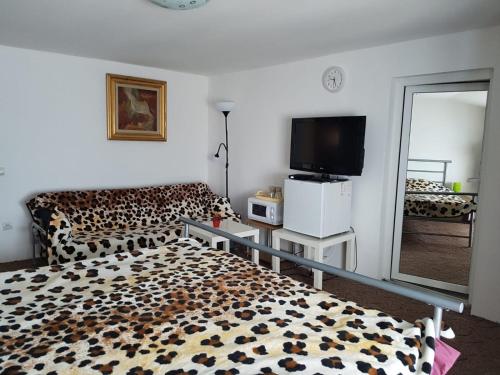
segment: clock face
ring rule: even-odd
[[[325,89],[331,92],[335,92],[341,89],[344,83],[344,72],[342,68],[338,67],[332,67],[327,69],[323,75],[323,85]]]

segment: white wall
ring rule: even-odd
[[[6,176],[0,176],[0,223],[11,222],[15,230],[0,232],[0,261],[30,257],[29,219],[23,203],[33,193],[51,190],[132,186],[207,179],[207,155],[212,154],[223,137],[223,117],[212,108],[208,114],[209,128],[207,133],[207,78],[145,67],[4,47],[0,48],[0,167],[6,167]],[[210,106],[218,98],[234,99],[239,104],[230,117],[231,175],[230,191],[235,207],[245,213],[245,199],[256,190],[280,183],[287,174],[291,116],[368,115],[364,176],[354,178],[353,224],[358,234],[358,272],[377,277],[387,276],[390,253],[390,238],[383,224],[392,214],[394,196],[387,196],[386,191],[393,191],[387,165],[394,164],[394,129],[390,127],[391,88],[395,77],[489,67],[496,69],[489,96],[482,168],[481,203],[471,277],[473,313],[500,322],[500,249],[500,200],[497,195],[500,190],[500,80],[497,72],[500,68],[500,28],[496,27],[349,52],[273,67],[210,78]],[[107,72],[168,80],[168,143],[158,143],[106,141],[105,76]],[[321,74],[330,65],[344,66],[347,76],[345,88],[340,93],[330,94],[321,87]],[[208,181],[223,193],[223,160],[210,159],[208,163]]]
[[[453,182],[462,182],[462,191],[471,192],[477,192],[479,185],[477,181],[469,181],[469,178],[479,178],[482,148],[485,110],[485,106],[471,104],[444,94],[442,98],[437,94],[428,94],[424,93],[414,95],[412,113],[410,138],[409,159],[439,159],[453,161],[448,166],[446,181],[450,187]],[[444,164],[415,162],[410,162],[408,169],[414,169],[441,170]],[[432,180],[441,180],[442,174],[432,174],[408,172],[408,176],[414,178],[424,178]]]
[[[362,177],[354,177],[353,206],[353,224],[358,236],[358,272],[375,277],[387,276],[390,259],[390,232],[382,223],[388,220],[388,215],[393,215],[394,196],[386,196],[386,191],[391,190],[386,165],[398,156],[392,154],[389,161],[388,150],[396,147],[391,136],[396,130],[390,127],[391,101],[391,88],[395,77],[489,67],[500,69],[500,27],[461,33],[342,53],[315,59],[255,70],[213,77],[210,82],[210,94],[213,101],[224,98],[236,101],[238,105],[230,116],[230,141],[231,151],[230,194],[237,209],[245,213],[245,199],[256,190],[281,183],[288,173],[291,116],[348,115],[367,115],[365,168]],[[474,268],[481,271],[472,273],[473,312],[500,322],[500,289],[500,274],[498,270],[500,263],[500,200],[497,195],[500,190],[500,154],[497,149],[500,142],[500,77],[495,73],[490,94],[491,105],[487,122],[481,193],[482,201],[476,241]],[[345,69],[347,77],[344,90],[331,95],[322,88],[321,77],[324,70],[331,65],[340,65]],[[223,117],[211,109],[210,114],[209,151],[214,150],[223,137]],[[223,161],[213,159],[209,164],[209,181],[219,192],[223,192]]]
[[[125,64],[0,46],[0,167],[6,168],[6,174],[0,177],[0,223],[12,222],[14,230],[0,232],[0,262],[31,258],[31,240],[30,219],[24,205],[26,199],[36,192],[74,189],[139,186],[180,182],[207,181],[207,113],[208,78],[200,76]],[[168,142],[107,141],[105,73],[130,75],[167,81],[167,124]]]

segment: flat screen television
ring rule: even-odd
[[[296,118],[292,120],[290,169],[327,174],[353,176],[361,176],[364,162],[364,147],[366,116],[346,116],[340,117]]]

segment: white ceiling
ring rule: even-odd
[[[0,44],[85,56],[210,75],[271,65],[325,55],[335,52],[372,46],[500,24],[500,0],[211,0],[205,7],[189,11],[173,11],[158,7],[146,0],[0,0]]]

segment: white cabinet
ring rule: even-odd
[[[350,230],[351,222],[351,206],[352,180],[326,182],[306,181],[287,179],[284,185],[284,218],[283,227],[289,230],[319,238],[323,238]]]

